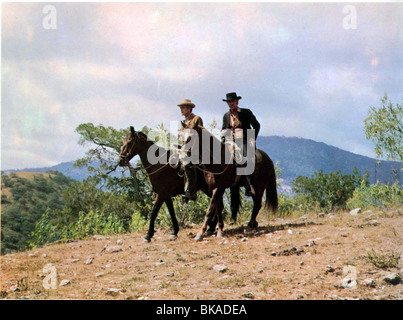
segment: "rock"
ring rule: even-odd
[[[357,208],[352,210],[348,213],[353,216],[359,215],[358,214],[361,210],[361,208]]]
[[[119,246],[110,246],[112,247],[107,247],[106,251],[110,253],[113,253],[123,251],[123,249]]]
[[[38,257],[38,255],[34,253],[31,253],[27,255],[30,257]]]
[[[13,292],[17,292],[22,290],[17,286],[19,285],[15,285],[11,287],[10,286],[10,290]]]
[[[389,274],[383,278],[383,282],[384,281],[393,285],[396,285],[401,283],[402,281],[402,279],[399,273],[391,273]]]
[[[343,279],[341,284],[343,288],[348,289],[356,289],[357,287],[357,281],[354,279],[350,277],[347,277]]]
[[[99,273],[95,274],[95,276],[96,278],[104,276],[104,273]]]
[[[218,272],[223,273],[227,271],[228,270],[227,266],[223,265],[215,265],[213,268],[213,270]]]
[[[331,273],[335,271],[336,269],[333,267],[329,265],[327,266],[326,267],[325,274]]]
[[[66,286],[70,284],[71,283],[70,280],[65,279],[60,282],[60,286]]]
[[[119,295],[120,291],[120,289],[112,288],[110,288],[110,290],[109,288],[105,294],[106,295],[116,296]]]
[[[361,282],[363,286],[374,288],[376,287],[376,285],[375,280],[371,278],[368,278],[366,279]]]
[[[120,239],[119,240],[118,239],[116,243],[118,244],[116,245],[122,245],[123,243],[121,239]]]
[[[166,263],[161,259],[160,261],[156,263],[156,266],[162,265]]]
[[[95,258],[91,257],[89,258],[85,261],[86,266],[87,265],[93,264],[92,263],[94,259]]]
[[[293,248],[283,250],[276,253],[276,255],[281,256],[288,256],[296,254],[298,256],[303,253],[304,253],[304,250],[302,248],[298,250],[296,247],[291,247]]]

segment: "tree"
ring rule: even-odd
[[[75,162],[75,166],[87,166],[88,171],[93,175],[85,181],[82,187],[89,188],[89,185],[93,185],[93,188],[97,187],[99,196],[101,190],[110,192],[107,197],[114,195],[123,196],[125,201],[135,204],[138,210],[142,215],[147,216],[148,212],[148,204],[152,203],[151,195],[152,197],[151,186],[140,160],[134,168],[129,162],[128,166],[129,176],[126,173],[128,169],[118,170],[117,164],[118,158],[123,141],[129,132],[129,129],[122,129],[118,130],[112,127],[105,127],[102,125],[95,126],[91,123],[79,124],[75,131],[80,135],[79,145],[89,145],[89,148],[85,156]],[[149,128],[145,127],[141,131],[149,132]],[[67,190],[71,193],[73,190]],[[102,197],[107,196],[104,193]],[[73,194],[73,198],[77,197]]]
[[[394,160],[403,161],[403,104],[393,104],[388,98],[386,92],[384,96],[381,100],[383,106],[378,109],[371,107],[368,113],[368,117],[364,120],[365,128],[366,138],[373,141],[375,145],[375,152],[378,158],[385,157],[389,160]]]

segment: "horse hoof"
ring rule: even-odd
[[[202,241],[202,235],[197,234],[195,237],[195,240],[198,241]]]
[[[217,236],[215,237],[220,238],[224,237],[223,236],[223,233],[221,231],[217,231]]]
[[[151,242],[151,238],[145,237],[143,240],[144,243],[150,243]]]
[[[177,235],[172,235],[169,237],[169,241],[175,241],[177,239]]]
[[[209,237],[213,235],[213,231],[208,230],[206,233],[206,236]]]
[[[248,223],[248,227],[254,229],[258,228],[258,222],[256,221],[254,222],[250,222]]]

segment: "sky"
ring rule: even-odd
[[[215,2],[109,3],[57,3],[29,3],[2,3],[1,54],[1,170],[51,166],[83,157],[87,148],[78,145],[79,136],[74,130],[81,123],[100,124],[118,129],[133,126],[137,129],[147,126],[153,129],[162,122],[167,128],[171,121],[183,119],[177,104],[184,98],[191,99],[196,105],[194,112],[202,117],[206,125],[214,121],[221,127],[223,115],[229,108],[222,100],[229,91],[242,96],[240,107],[250,108],[261,124],[260,136],[301,137],[332,145],[351,152],[375,158],[373,143],[366,139],[363,124],[370,106],[381,107],[380,100],[386,93],[395,104],[403,101],[403,3],[283,3]]]

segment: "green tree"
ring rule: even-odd
[[[389,160],[394,160],[403,161],[403,104],[393,104],[388,98],[386,92],[384,96],[381,100],[382,106],[379,108],[371,107],[368,113],[368,117],[364,120],[365,128],[366,138],[374,142],[376,155],[380,158],[385,157]]]
[[[314,173],[312,177],[299,176],[292,182],[292,190],[299,196],[303,196],[321,209],[330,210],[337,208],[345,208],[347,202],[352,196],[354,191],[358,186],[370,184],[368,179],[369,173],[367,172],[362,176],[358,169],[354,167],[353,174],[340,174],[340,170],[327,174],[320,170]]]

